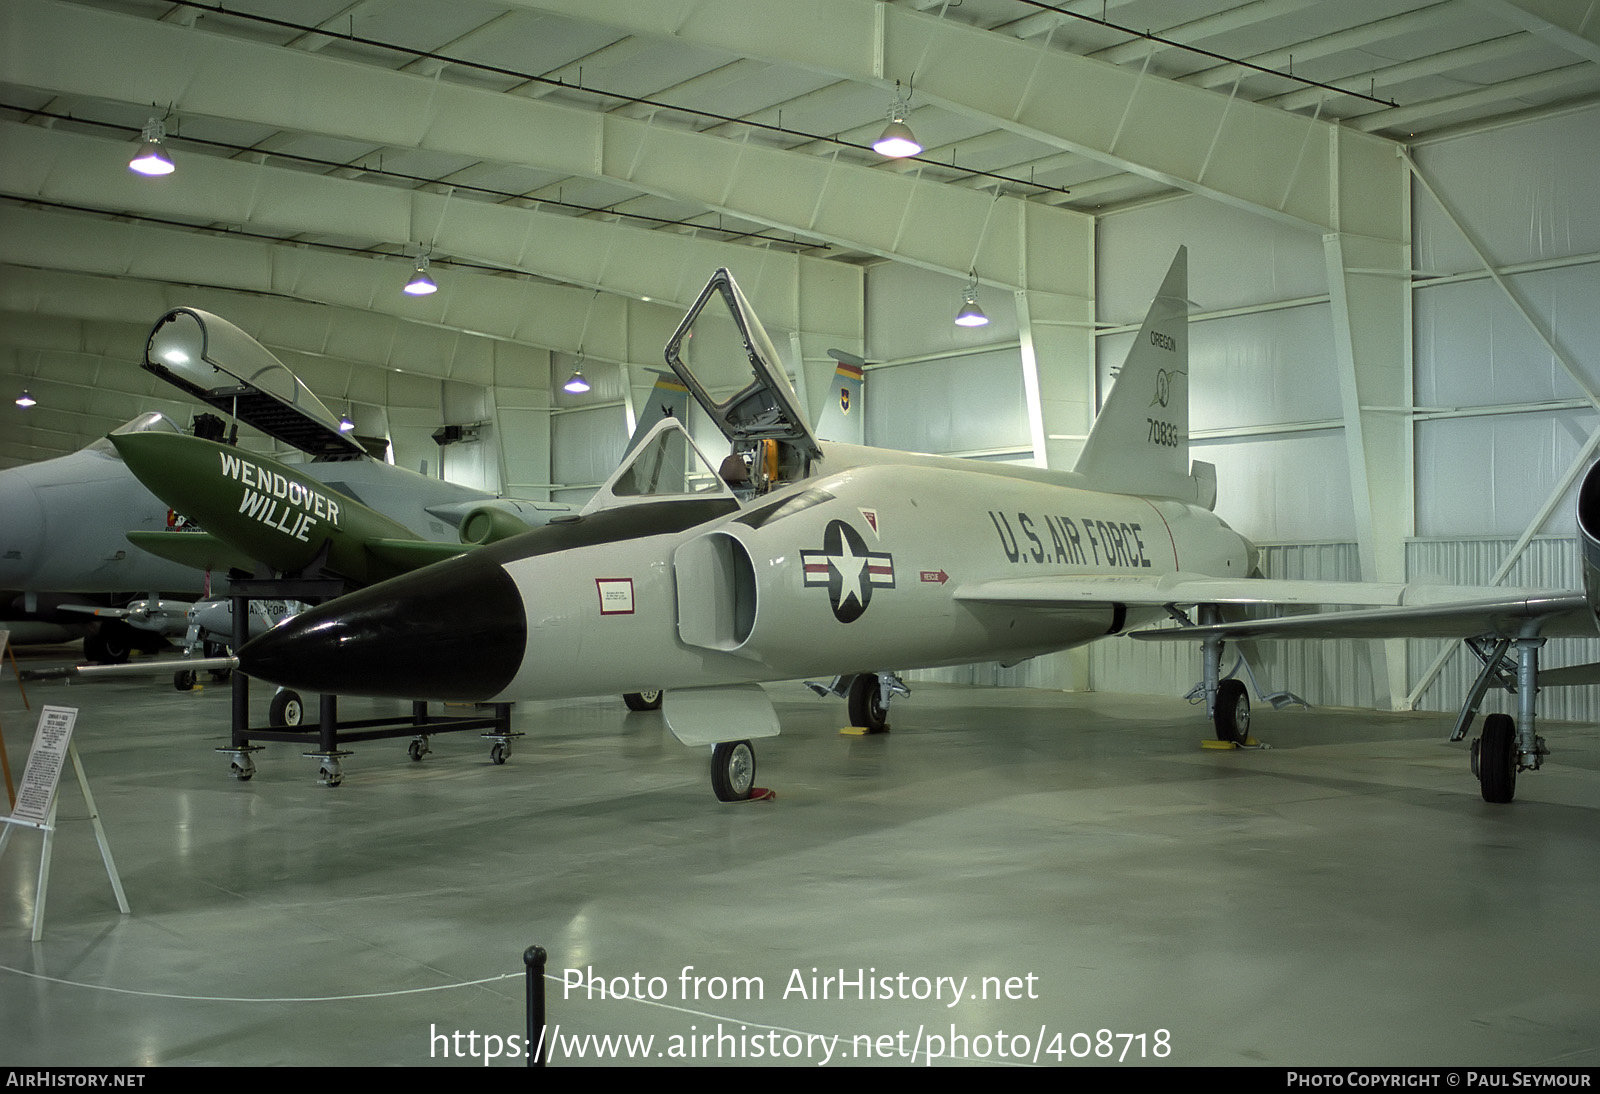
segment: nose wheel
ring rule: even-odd
[[[714,747],[711,765],[711,774],[713,789],[718,799],[727,802],[749,800],[754,783],[755,763],[753,749],[749,740],[718,743]]]

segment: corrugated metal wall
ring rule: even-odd
[[[1413,155],[1424,181],[1413,186],[1414,341],[1416,534],[1421,537],[1521,535],[1568,470],[1600,421],[1592,401],[1600,390],[1600,204],[1593,199],[1600,172],[1600,108],[1590,108],[1423,145]],[[1569,496],[1541,531],[1562,534],[1574,530]],[[1505,288],[1491,280],[1479,257],[1480,252],[1500,271]]]
[[[1488,584],[1515,544],[1511,538],[1499,539],[1418,539],[1407,545],[1408,572],[1415,578],[1422,575],[1461,584]],[[1408,642],[1408,680],[1413,690],[1441,651],[1454,647],[1444,669],[1416,703],[1418,709],[1456,710],[1479,671],[1480,663],[1457,643],[1413,640]],[[1533,539],[1506,578],[1506,585],[1567,589],[1582,587],[1576,536],[1546,536]],[[1540,717],[1589,721],[1600,721],[1600,689],[1589,687],[1543,689],[1538,707]],[[1541,651],[1541,667],[1555,667],[1600,661],[1600,639],[1551,639]],[[1496,691],[1485,701],[1484,710],[1515,713],[1515,699]]]

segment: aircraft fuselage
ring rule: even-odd
[[[656,688],[705,687],[881,668],[887,659],[904,669],[993,660],[1009,662],[1091,641],[1153,619],[1160,610],[1089,601],[1043,612],[960,599],[961,589],[1012,577],[1154,578],[1174,571],[1244,577],[1250,546],[1211,512],[1182,502],[1099,493],[991,468],[884,463],[815,476],[735,509],[731,499],[669,499],[610,509],[534,531],[374,587],[299,617],[247,650],[246,671],[288,686],[362,694],[497,701],[580,696]]]

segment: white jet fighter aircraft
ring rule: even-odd
[[[727,270],[717,272],[667,347],[667,361],[733,445],[716,476],[675,417],[661,421],[579,514],[330,602],[248,643],[238,659],[247,674],[302,690],[456,700],[513,701],[666,689],[665,719],[681,742],[713,746],[712,786],[723,801],[748,797],[755,769],[751,740],[779,733],[778,719],[759,682],[832,675],[878,686],[887,667],[926,667],[985,661],[1016,662],[1198,610],[1200,624],[1141,632],[1140,637],[1202,641],[1206,708],[1223,740],[1244,740],[1250,701],[1241,681],[1220,678],[1222,641],[1268,636],[1492,636],[1485,672],[1457,727],[1458,740],[1487,685],[1500,682],[1507,647],[1517,646],[1521,732],[1506,715],[1492,716],[1472,754],[1485,799],[1509,801],[1517,770],[1538,767],[1546,751],[1532,729],[1538,648],[1546,634],[1595,633],[1600,580],[1590,594],[1494,588],[1281,581],[1255,578],[1255,549],[1214,514],[1215,470],[1189,461],[1186,253],[1179,250],[1073,471],[1057,471],[819,442],[801,414],[771,344]],[[1226,606],[1334,604],[1365,609],[1264,622],[1219,623]],[[1589,574],[1600,574],[1600,546],[1591,537]],[[1586,503],[1600,494],[1599,479],[1585,484]]]

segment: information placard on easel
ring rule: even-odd
[[[45,705],[42,709],[33,744],[22,778],[11,819],[43,827],[47,824],[61,773],[65,766],[78,711],[74,708]]]
[[[92,824],[106,870],[120,911],[127,915],[130,910],[111,852],[110,846],[72,737],[78,714],[77,708],[43,706],[15,807],[9,817],[0,817],[0,855],[4,852],[13,831],[29,827],[43,831],[38,883],[36,887],[32,939],[38,942],[42,937],[58,802],[56,795],[62,771],[70,760]]]

